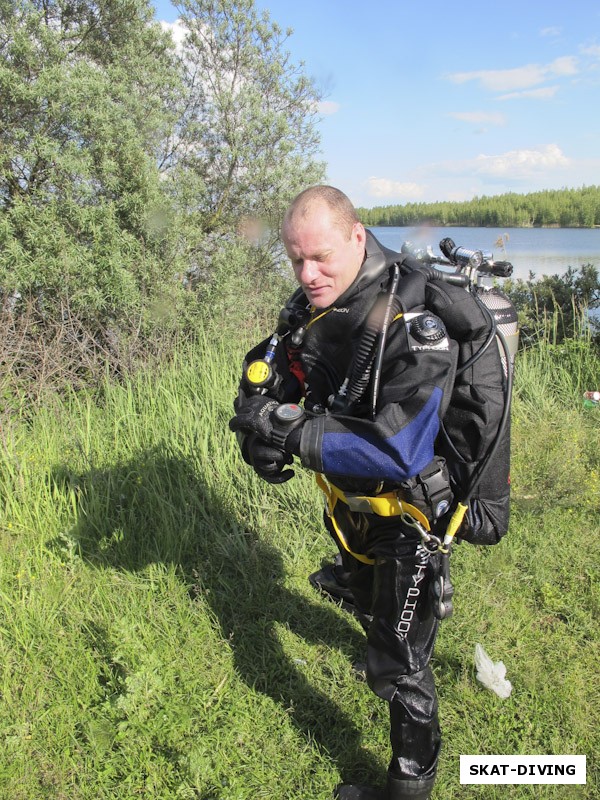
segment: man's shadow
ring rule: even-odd
[[[280,551],[262,540],[231,514],[211,486],[194,472],[186,460],[155,450],[141,452],[126,462],[76,475],[67,464],[58,466],[52,476],[59,489],[74,489],[78,498],[79,521],[66,540],[57,540],[50,546],[75,549],[89,564],[131,571],[141,570],[151,562],[176,564],[190,592],[190,603],[200,594],[210,606],[223,638],[231,648],[236,670],[248,686],[262,692],[281,705],[307,740],[314,741],[335,762],[344,782],[376,781],[382,774],[382,764],[360,746],[361,731],[333,699],[316,688],[302,672],[301,665],[288,656],[278,638],[278,625],[284,624],[305,641],[340,649],[352,661],[364,658],[365,640],[359,629],[324,600],[313,602],[284,586],[286,576]],[[374,698],[374,710],[386,713],[383,705]],[[156,522],[168,519],[168,526]]]

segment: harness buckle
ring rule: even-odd
[[[374,513],[369,497],[362,495],[356,495],[345,493],[345,499],[349,509],[353,512],[372,514]]]

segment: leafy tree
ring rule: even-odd
[[[117,372],[135,363],[135,359],[169,346],[171,333],[197,321],[199,300],[211,309],[217,306],[240,324],[232,309],[245,289],[255,290],[254,313],[277,301],[285,281],[274,245],[282,211],[295,192],[322,178],[322,168],[315,160],[318,143],[315,121],[317,92],[300,65],[293,65],[283,47],[288,35],[257,13],[251,0],[187,1],[182,11],[189,35],[183,52],[177,55],[172,38],[155,22],[150,0],[0,0],[0,309],[6,373],[20,380],[30,374],[71,376],[84,383],[108,362]]]
[[[184,0],[179,7],[186,35],[181,54],[185,91],[178,114],[178,125],[161,166],[178,209],[187,219],[186,239],[193,249],[191,271],[204,285],[208,278],[206,263],[224,264],[223,249],[233,248],[235,261],[246,259],[245,278],[263,277],[265,282],[278,274],[272,269],[276,261],[275,243],[284,210],[295,193],[322,178],[323,167],[315,161],[319,142],[315,124],[318,93],[299,65],[293,64],[283,46],[292,31],[283,32],[265,13],[259,15],[252,0]],[[240,247],[247,251],[240,256]]]
[[[165,203],[156,158],[173,120],[168,109],[168,98],[174,95],[178,79],[171,41],[152,20],[153,12],[147,0],[0,0],[0,285],[5,291],[42,292],[47,305],[55,297],[68,297],[72,311],[100,321],[141,308],[147,296],[165,288]]]

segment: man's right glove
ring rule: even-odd
[[[281,404],[274,400],[265,396],[254,396],[249,398],[236,411],[236,415],[229,422],[230,429],[234,432],[242,431],[247,434],[256,433],[263,442],[293,455],[299,455],[302,428],[306,421],[304,410],[296,404],[289,403]]]
[[[295,473],[290,469],[285,470],[284,467],[292,463],[293,459],[292,455],[281,450],[265,442],[255,433],[246,434],[238,431],[238,440],[244,461],[250,465],[259,476],[266,481],[273,484],[280,484],[292,478]]]

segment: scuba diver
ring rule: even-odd
[[[315,473],[326,500],[325,524],[339,551],[336,561],[310,576],[311,583],[357,615],[367,633],[366,677],[370,689],[389,704],[391,756],[385,789],[352,784],[338,785],[334,795],[341,800],[429,800],[434,785],[441,741],[436,692],[430,662],[440,620],[452,612],[452,591],[448,570],[448,548],[441,547],[449,516],[456,508],[456,488],[438,444],[456,381],[461,345],[448,331],[444,320],[426,304],[426,286],[439,270],[423,270],[414,258],[386,249],[361,223],[348,197],[333,186],[314,186],[300,193],[287,209],[281,234],[299,286],[283,310],[276,333],[248,353],[230,427],[236,433],[244,460],[266,481],[279,484],[293,477],[293,456]],[[469,503],[458,503],[463,515]],[[466,297],[463,285],[455,291]]]

